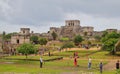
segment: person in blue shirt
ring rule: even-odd
[[[99,65],[100,73],[102,74],[103,70],[103,63],[101,61]]]

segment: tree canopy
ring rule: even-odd
[[[101,47],[105,50],[114,51],[115,45],[119,39],[120,38],[120,34],[115,32],[111,32],[113,33],[110,33],[106,35],[105,34],[105,38],[104,36],[101,40],[103,44],[103,47]]]
[[[32,54],[36,52],[36,50],[34,46],[34,45],[26,43],[25,43],[21,45],[17,48],[17,50],[18,52],[24,54],[26,57],[27,60],[27,55],[30,54]]]
[[[101,37],[97,35],[95,36],[94,37],[96,41],[100,41],[101,39]]]
[[[62,50],[64,48],[73,48],[75,45],[71,42],[67,42],[65,43],[61,46]]]
[[[39,38],[39,41],[40,45],[46,45],[48,41],[47,40],[46,38]]]
[[[75,36],[74,41],[75,45],[79,45],[79,42],[80,44],[83,40],[81,36],[80,35],[76,35],[78,36]]]
[[[2,36],[4,40],[10,40],[12,35],[16,34],[16,32],[6,34],[4,31]]]
[[[37,44],[38,42],[38,36],[31,36],[30,39],[30,41],[33,41],[31,42]]]
[[[52,35],[54,41],[55,39],[56,41],[57,35],[54,31],[53,31],[51,35]]]

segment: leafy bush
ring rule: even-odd
[[[70,42],[67,42],[61,46],[62,50],[64,48],[71,48],[75,47],[74,43]]]
[[[83,40],[83,39],[80,35],[76,35],[78,36],[75,36],[74,41],[75,45],[79,45],[79,42],[80,44]]]
[[[69,41],[69,38],[65,37],[61,38],[60,37],[60,41]]]
[[[39,38],[39,41],[40,45],[46,45],[48,41],[47,40],[46,38]]]
[[[36,53],[36,49],[35,49],[34,45],[25,43],[21,45],[17,48],[17,50],[18,52],[23,54],[26,55],[26,59],[27,59],[27,55],[30,54]]]
[[[38,36],[32,36],[30,37],[30,41],[31,41],[36,44],[38,43]]]

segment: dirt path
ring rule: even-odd
[[[87,49],[83,48],[67,48],[67,51],[71,51],[80,50],[100,50],[102,48],[100,47],[98,48],[96,47]],[[65,51],[66,51],[66,49],[62,50]]]
[[[116,69],[115,66],[116,60],[110,60],[110,62],[105,65],[104,64],[103,70],[115,70]]]

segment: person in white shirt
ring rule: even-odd
[[[89,58],[88,61],[88,69],[91,69],[91,63],[92,65],[91,61],[91,58]]]
[[[43,61],[41,57],[40,58],[40,68],[42,68]]]

